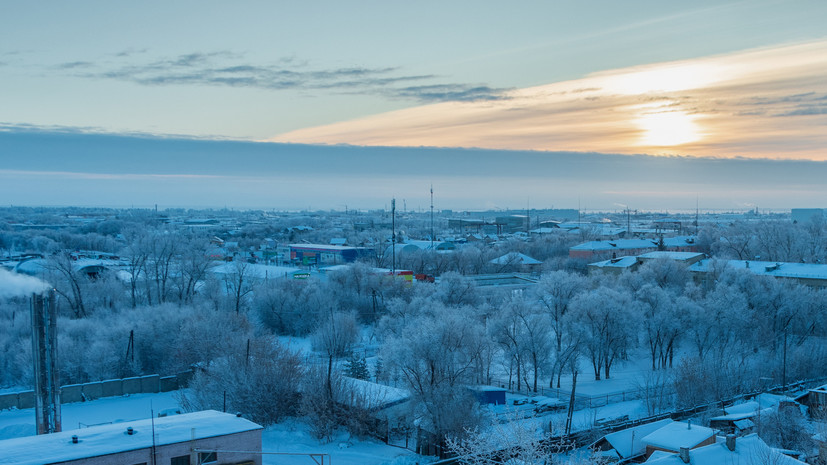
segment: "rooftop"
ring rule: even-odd
[[[152,420],[146,419],[135,421],[103,425],[51,434],[23,437],[0,441],[3,462],[21,465],[31,465],[62,462],[153,447]],[[229,414],[208,410],[193,413],[163,417],[154,419],[155,445],[165,445],[190,441],[194,435],[196,440],[262,429],[262,427],[248,420]],[[132,427],[135,432],[131,435],[127,434],[127,427]],[[77,435],[79,440],[76,444],[72,442],[72,435]]]
[[[640,440],[648,445],[662,449],[677,451],[681,448],[692,448],[713,436],[715,431],[709,428],[684,422],[673,422],[645,436]]]

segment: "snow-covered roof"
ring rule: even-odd
[[[287,276],[291,276],[295,273],[304,271],[298,268],[258,264],[251,264],[243,264],[244,268],[244,275],[250,278],[263,280],[279,278]],[[210,272],[221,275],[234,275],[239,273],[239,264],[224,262],[210,269]]]
[[[13,463],[19,465],[32,465],[63,462],[129,451],[149,448],[153,446],[152,419],[141,420],[103,425],[51,434],[15,438],[0,441],[0,459],[5,463]],[[196,439],[201,439],[239,433],[261,429],[262,427],[248,420],[230,414],[209,410],[193,413],[163,417],[154,419],[155,445],[165,445],[191,441],[193,433]],[[133,427],[134,435],[127,435],[127,427]],[[72,443],[72,435],[77,435],[79,440],[77,444]]]
[[[536,265],[543,263],[531,257],[524,254],[515,252],[512,252],[491,260],[490,263],[498,265]]]
[[[723,409],[726,415],[735,415],[754,414],[758,411],[760,407],[758,401],[750,401],[726,407]]]
[[[453,243],[445,241],[434,241],[433,243],[429,240],[407,240],[406,243],[408,245],[413,245],[422,250],[430,250],[433,244],[433,250],[451,250],[455,249],[455,245]]]
[[[601,251],[621,250],[630,249],[641,249],[657,247],[657,242],[646,239],[617,239],[619,240],[597,241],[590,241],[571,247],[570,250]]]
[[[641,441],[651,446],[663,449],[677,451],[681,448],[692,448],[714,436],[714,431],[710,428],[683,422],[673,422],[643,437]]]
[[[724,442],[719,442],[689,451],[690,463],[694,464],[713,465],[754,464],[799,465],[803,463],[772,449],[754,433],[736,439],[735,449],[731,452]],[[645,464],[670,465],[685,465],[678,454],[662,454],[658,453],[651,456]]]
[[[697,262],[690,267],[690,271],[699,272],[709,272],[713,263],[723,263],[726,267],[731,269],[746,270],[754,274],[784,278],[805,279],[812,279],[827,280],[827,264],[815,264],[783,262],[775,262],[746,260],[721,260],[715,261],[708,259]]]
[[[662,251],[655,251],[646,253],[640,255],[639,258],[644,259],[669,259],[677,261],[687,261],[704,255],[703,253],[695,252],[684,252]]]
[[[637,256],[625,256],[619,258],[601,261],[589,264],[588,266],[598,268],[612,268],[625,269],[633,267],[637,264]]]
[[[641,440],[646,436],[674,422],[670,418],[645,424],[608,434],[604,438],[617,452],[623,458],[639,455],[645,453],[646,444]]]
[[[410,394],[407,390],[349,377],[345,377],[342,382],[351,389],[347,390],[353,396],[342,399],[345,403],[371,409],[381,410],[401,403],[406,401],[410,398]]]

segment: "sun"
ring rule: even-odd
[[[694,142],[702,138],[694,116],[682,111],[656,111],[639,115],[636,122],[642,133],[638,145],[645,146],[675,146]]]

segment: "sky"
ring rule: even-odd
[[[395,2],[151,1],[135,3],[95,1],[61,2],[2,2],[0,34],[0,132],[82,134],[159,137],[163,139],[225,140],[360,146],[452,147],[555,152],[660,155],[695,157],[807,160],[827,160],[827,30],[827,2],[770,0],[671,2],[637,0],[566,2]],[[818,203],[822,197],[807,193],[800,203]],[[719,207],[745,202],[734,198],[721,199]],[[152,171],[161,176],[168,171],[162,160]],[[0,157],[29,156],[10,152],[0,145]],[[0,167],[0,176],[15,178],[8,168]],[[178,203],[198,195],[182,191]],[[350,155],[358,173],[361,154]],[[594,189],[580,182],[580,196]],[[111,176],[128,172],[113,165]],[[241,205],[231,195],[224,203]],[[54,196],[51,205],[66,197]],[[480,151],[479,158],[495,152]]]

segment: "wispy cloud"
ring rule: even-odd
[[[432,74],[411,74],[398,67],[363,67],[359,66],[328,68],[314,68],[310,64],[295,57],[287,57],[272,63],[256,63],[246,60],[245,55],[227,51],[220,51],[205,53],[197,52],[148,61],[138,61],[137,57],[145,51],[124,51],[116,54],[116,60],[95,64],[85,61],[62,63],[56,67],[68,71],[75,71],[72,76],[84,78],[121,80],[149,86],[176,85],[193,85],[231,87],[245,87],[269,90],[319,90],[347,93],[382,95],[388,98],[413,100],[421,102],[456,101],[479,101],[500,99],[507,89],[499,89],[480,84],[440,82],[443,78]]]
[[[495,93],[495,99],[477,98],[467,103],[457,94],[448,102],[422,106],[340,123],[290,132],[271,139],[280,142],[397,146],[475,147],[499,149],[556,151],[560,150],[732,157],[827,159],[827,72],[827,40],[822,40],[751,50],[730,54],[601,72],[576,80],[523,89]],[[425,96],[431,89],[421,86]]]

